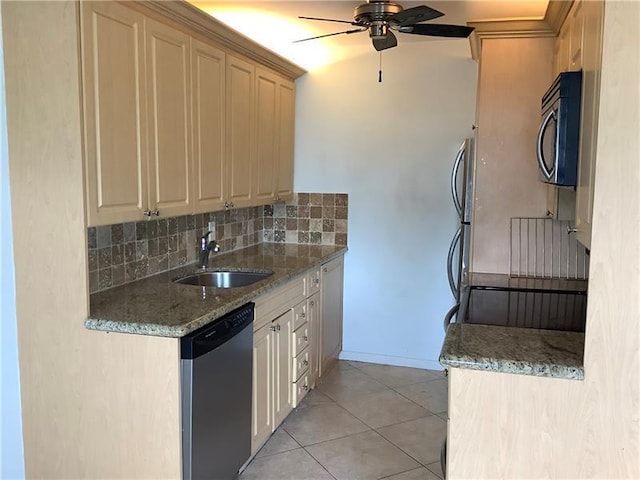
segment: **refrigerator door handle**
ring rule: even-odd
[[[458,189],[458,181],[457,183],[459,169],[464,159],[465,153],[465,145],[464,142],[458,151],[452,170],[451,177],[451,192],[453,200],[454,205],[459,217],[461,217],[462,213],[462,201]]]
[[[459,285],[457,285],[457,280],[454,275],[454,263],[455,251],[460,242],[461,235],[463,226],[461,224],[454,236],[450,245],[447,260],[447,270],[449,285],[452,293],[455,298],[459,297],[457,294]]]
[[[457,303],[448,311],[444,318],[443,326],[446,334],[449,325],[452,323],[455,323],[455,321],[452,321],[454,317],[458,312],[460,305],[461,304]]]

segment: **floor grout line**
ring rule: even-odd
[[[349,363],[347,368],[343,365],[337,364],[325,374],[333,372],[339,377],[342,372],[346,372],[354,369],[362,373],[367,377],[385,387],[378,391],[357,393],[351,397],[364,396],[378,394],[390,391],[401,396],[412,404],[423,409],[427,414],[415,418],[377,427],[373,427],[343,406],[341,402],[319,388],[322,384],[322,379],[315,388],[320,394],[327,398],[327,401],[312,405],[306,405],[304,409],[294,409],[304,416],[304,410],[335,405],[362,424],[365,430],[325,440],[307,445],[303,445],[285,428],[284,423],[279,426],[295,443],[298,447],[290,448],[278,452],[256,457],[251,461],[269,458],[278,455],[302,449],[308,455],[333,479],[338,480],[308,449],[309,448],[363,434],[373,432],[391,446],[395,448],[417,463],[418,466],[381,477],[375,477],[380,480],[423,468],[442,479],[442,473],[438,470],[439,462],[424,463],[388,438],[378,430],[397,426],[434,416],[441,420],[446,422],[447,418],[443,418],[439,415],[448,416],[448,412],[434,412],[395,389],[420,384],[426,384],[440,380],[446,381],[446,377],[429,379],[395,386],[390,386],[364,371],[361,367],[371,366],[376,364],[363,363],[360,367]],[[351,396],[347,395],[343,400]],[[343,391],[349,388],[342,388]]]

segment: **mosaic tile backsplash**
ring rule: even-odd
[[[88,228],[88,256],[90,293],[96,292],[134,281],[197,261],[198,255],[198,240],[207,230],[209,222],[214,221],[216,225],[215,238],[225,253],[264,242],[334,245],[347,245],[348,194],[318,193],[297,193],[291,201],[268,205],[162,219],[156,219]]]

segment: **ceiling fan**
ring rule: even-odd
[[[467,38],[475,28],[466,26],[442,24],[420,24],[423,22],[443,16],[443,13],[424,5],[405,9],[399,4],[386,0],[369,0],[357,6],[354,11],[354,17],[352,21],[300,16],[301,19],[343,23],[349,24],[358,28],[298,40],[293,43],[306,41],[343,34],[350,34],[368,31],[374,47],[378,52],[397,46],[397,39],[393,31],[410,34],[442,37]]]

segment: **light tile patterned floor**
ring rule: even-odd
[[[240,476],[240,480],[378,480],[436,480],[442,478],[439,459],[441,444],[446,434],[447,402],[447,381],[441,371],[435,371],[355,362],[339,361],[321,380],[319,384],[287,418]]]

